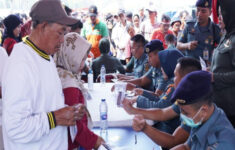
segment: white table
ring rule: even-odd
[[[106,100],[108,107],[108,133],[106,138],[103,137],[109,144],[111,146],[112,150],[141,150],[145,149],[154,150],[161,150],[161,147],[156,144],[149,138],[143,133],[138,133],[133,130],[131,126],[132,126],[132,120],[134,116],[132,115],[127,114],[123,108],[121,107],[117,107],[115,96],[114,92],[111,92],[111,89],[114,84],[115,83],[105,83],[105,85],[104,86],[99,83],[94,83],[94,85],[93,90],[88,92],[91,94],[92,100],[87,101],[87,107],[89,111],[90,112],[94,127],[93,130],[97,135],[100,135],[99,122],[100,121],[99,106],[101,99],[106,99]],[[135,144],[135,135],[137,135],[138,141],[139,142]],[[86,89],[88,86],[86,83],[85,85]]]
[[[87,101],[87,107],[89,111],[90,112],[94,127],[98,127],[99,126],[100,116],[99,111],[99,107],[101,100],[102,99],[106,99],[106,102],[108,106],[108,126],[111,127],[124,127],[131,126],[132,124],[132,120],[134,116],[132,115],[127,114],[123,108],[122,107],[118,107],[116,103],[115,96],[114,92],[111,92],[111,89],[114,84],[115,83],[105,83],[105,85],[101,85],[100,83],[94,83],[93,90],[88,92],[91,94],[92,100]],[[85,85],[86,89],[88,86],[86,83]]]

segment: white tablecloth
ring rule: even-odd
[[[108,106],[108,126],[111,127],[118,127],[131,126],[132,124],[133,115],[128,115],[122,107],[117,107],[115,96],[114,92],[111,92],[111,87],[115,84],[111,83],[105,83],[105,85],[101,85],[100,83],[94,83],[94,86],[92,91],[89,91],[90,95],[91,93],[92,100],[87,101],[87,107],[89,111],[90,112],[94,127],[98,127],[99,125],[100,118],[99,107],[101,100],[102,99],[106,99],[106,102]],[[85,84],[86,89],[87,88],[87,84]]]

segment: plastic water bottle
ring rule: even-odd
[[[92,69],[90,69],[88,75],[88,88],[89,90],[93,90],[93,73]]]
[[[102,65],[100,72],[100,80],[101,84],[105,84],[106,80],[105,75],[106,77],[106,70],[104,65]]]
[[[108,120],[107,122],[108,117],[107,115],[108,111],[108,107],[105,99],[102,99],[99,107],[100,115],[100,125],[101,133],[104,132],[106,132],[108,127]]]

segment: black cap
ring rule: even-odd
[[[196,7],[211,8],[212,4],[212,0],[197,0],[196,5]]]
[[[97,16],[98,12],[97,11],[97,7],[95,5],[91,5],[89,8],[89,16]]]
[[[162,41],[158,40],[159,39],[155,39],[151,41],[145,45],[144,50],[145,48],[145,53],[149,54],[150,53],[156,50],[160,51],[164,49]]]
[[[114,16],[110,13],[109,12],[106,16],[106,21],[112,18]]]
[[[179,104],[184,105],[193,104],[201,100],[203,99],[200,99],[208,95],[211,91],[212,90],[211,85],[211,73],[210,73],[206,71],[195,71],[186,75],[180,82],[178,86],[173,93],[171,100],[172,103],[176,102]]]
[[[118,16],[122,14],[124,15],[125,14],[125,10],[123,9],[119,9],[118,14]]]
[[[126,13],[126,17],[128,18],[132,18],[133,14],[133,13],[129,11],[127,12]]]

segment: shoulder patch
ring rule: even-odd
[[[147,62],[145,65],[144,63],[144,69],[146,73],[149,69],[149,66]]]

